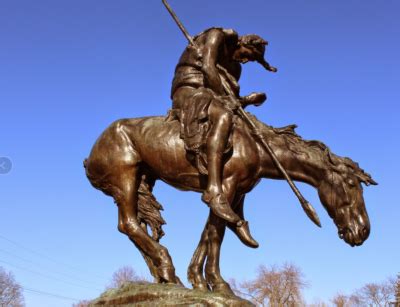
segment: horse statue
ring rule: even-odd
[[[180,135],[180,126],[179,121],[166,117],[146,117],[118,120],[109,126],[97,140],[89,156],[84,163],[87,177],[94,187],[113,197],[118,207],[118,230],[127,235],[140,251],[156,281],[160,283],[181,283],[177,276],[168,249],[158,242],[164,234],[161,227],[165,223],[160,214],[161,206],[151,193],[156,180],[161,180],[178,189],[201,192],[206,188],[207,178],[200,173],[188,155]],[[269,144],[282,165],[293,180],[306,183],[316,188],[321,202],[337,227],[339,237],[352,246],[360,245],[368,238],[370,231],[370,224],[363,197],[362,185],[378,184],[353,161],[333,154],[326,145],[318,141],[306,141],[295,133],[295,125],[279,128],[274,128],[259,121],[247,112],[264,138]],[[226,156],[223,172],[223,189],[233,210],[244,220],[243,209],[245,195],[252,190],[262,178],[284,179],[271,158],[270,154],[254,139],[249,128],[241,119],[237,118],[232,137],[233,149]],[[230,286],[221,276],[219,266],[220,250],[226,227],[235,232],[236,227],[217,217],[211,211],[188,269],[188,278],[194,289],[209,290],[231,294]],[[248,245],[254,248],[259,245],[254,239]],[[147,231],[151,229],[152,235]]]

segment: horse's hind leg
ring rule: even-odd
[[[137,246],[145,261],[149,269],[151,274],[154,278],[154,281],[157,283],[161,282],[160,278],[157,271],[157,267],[154,264],[151,258],[148,256]],[[118,229],[123,229],[123,220],[121,214],[121,210],[118,210],[118,222],[119,224]],[[142,228],[147,232],[146,226],[142,224]],[[135,245],[136,247],[136,243],[132,240],[131,240]]]
[[[123,168],[118,173],[117,178],[114,178],[115,190],[114,197],[118,206],[119,214],[118,230],[125,234],[129,237],[129,238],[138,248],[143,254],[150,258],[154,267],[149,267],[152,271],[156,266],[157,270],[157,276],[161,282],[179,283],[175,275],[175,270],[170,256],[167,249],[151,238],[142,228],[137,219],[138,191],[140,176],[139,176],[137,167]]]

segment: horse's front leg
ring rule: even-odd
[[[220,251],[224,236],[227,222],[216,216],[210,211],[208,226],[208,250],[205,268],[205,274],[208,285],[211,287],[212,291],[225,293],[233,296],[234,294],[229,285],[221,276],[219,263],[220,259]],[[224,186],[225,194],[233,209],[236,210],[237,204],[241,201],[242,197],[241,195],[236,195],[236,185],[231,181],[225,181]]]
[[[192,257],[190,264],[188,268],[187,276],[188,280],[192,285],[194,289],[205,291],[210,289],[209,288],[205,279],[203,276],[203,270],[204,264],[208,251],[208,228],[209,220],[208,218],[203,231],[198,245]]]
[[[222,219],[222,228],[217,227],[217,229],[213,227],[214,234],[217,234],[218,242],[215,242],[211,257],[211,261],[207,261],[208,272],[207,273],[207,282],[203,276],[203,268],[207,257],[209,257],[210,240],[209,236],[211,211],[210,212],[210,216],[203,230],[200,241],[192,257],[188,270],[188,279],[194,289],[205,290],[209,289],[212,285],[214,291],[227,292],[231,294],[232,292],[228,284],[223,280],[220,274],[219,266],[220,248],[224,235],[224,231],[226,224]],[[234,210],[243,220],[243,209],[244,195],[239,195],[231,202]],[[234,231],[237,226],[228,224],[229,227]]]
[[[189,281],[192,285],[194,289],[205,290],[209,290],[210,288],[205,279],[203,275],[203,270],[205,261],[208,254],[209,248],[209,233],[210,217],[209,217],[202,233],[201,238],[197,247],[193,255],[189,266],[187,275]],[[215,275],[219,274],[219,270],[216,274],[210,272],[210,275]],[[221,281],[218,277],[212,279]],[[211,217],[211,210],[210,215]]]
[[[212,291],[225,293],[227,294],[234,295],[229,285],[222,277],[220,273],[220,268],[219,264],[220,258],[220,250],[224,236],[226,227],[226,222],[212,213],[210,212],[208,227],[208,250],[205,268],[205,272],[206,280]]]
[[[245,241],[242,236],[237,234],[237,225],[226,222],[212,214],[211,214],[208,225],[208,250],[206,268],[206,279],[208,283],[212,288],[213,291],[220,292],[231,295],[235,295],[231,289],[229,284],[224,280],[220,274],[219,264],[220,254],[220,250],[224,236],[226,227],[227,226],[234,232],[245,245],[253,248],[258,247],[258,243],[253,239],[249,233]],[[244,221],[244,214],[243,210],[245,195],[237,195],[232,203],[232,207],[236,214]]]

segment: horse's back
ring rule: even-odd
[[[187,152],[183,141],[180,137],[180,122],[177,120],[167,120],[163,117],[147,117],[140,119],[125,120],[124,123],[130,139],[131,139],[140,158],[154,173],[157,177],[181,189],[201,190],[206,182],[199,173],[198,169],[187,157]],[[237,121],[233,130],[233,149],[227,161],[224,170],[224,177],[238,176],[249,177],[251,172],[256,172],[259,162],[256,145],[247,128],[241,121]],[[243,156],[249,158],[244,160]]]
[[[185,189],[189,187],[185,184],[199,186],[199,175],[198,171],[189,161],[186,157],[186,151],[183,141],[180,137],[180,123],[176,120],[168,120],[164,117],[148,117],[140,119],[125,120],[124,124],[129,137],[132,141],[137,152],[142,162],[153,172],[155,176],[179,188]]]

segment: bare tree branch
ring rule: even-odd
[[[264,306],[304,306],[304,302],[302,296],[302,290],[307,286],[303,274],[299,268],[292,264],[285,264],[281,267],[274,266],[270,268],[268,268],[262,265],[258,268],[256,279],[241,283],[239,288],[235,285],[236,289],[244,289],[242,290],[237,290],[247,295],[255,303]]]
[[[355,306],[369,306],[386,307],[390,305],[395,300],[396,286],[396,282],[394,278],[389,278],[385,281],[380,283],[369,283],[365,285],[361,288],[355,291],[351,296],[351,303]]]
[[[7,272],[2,268],[0,266],[0,306],[20,307],[24,305],[24,299],[22,293],[22,289],[20,285],[16,282],[12,273],[11,272]]]
[[[143,277],[138,276],[132,267],[128,266],[123,266],[115,272],[114,273],[112,277],[111,283],[109,284],[108,288],[118,288],[124,284],[124,283],[131,282],[149,282]]]
[[[79,301],[79,302],[72,305],[72,307],[89,307],[90,303],[92,302],[88,300],[81,300],[83,301]]]
[[[353,306],[351,302],[351,297],[345,295],[341,293],[337,293],[331,300],[335,307],[351,307]]]

